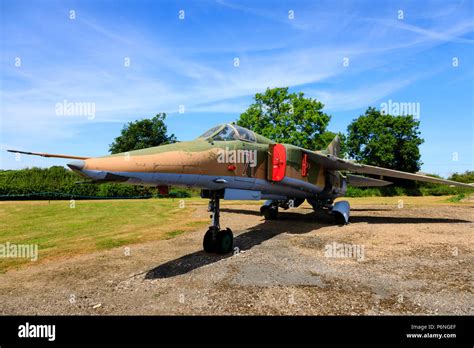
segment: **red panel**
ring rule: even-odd
[[[308,174],[309,165],[308,160],[308,156],[305,152],[305,154],[303,154],[302,162],[302,166],[301,173],[302,177],[306,177]]]
[[[286,151],[285,147],[281,144],[274,144],[272,154],[272,170],[271,181],[280,181],[284,178],[285,174],[286,166]]]

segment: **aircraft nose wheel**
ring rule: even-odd
[[[216,247],[216,240],[214,239],[214,235],[215,233],[212,228],[209,228],[207,232],[205,234],[203,240],[203,248],[206,253],[212,253],[215,251]]]
[[[233,234],[231,229],[227,228],[224,230],[220,230],[219,222],[220,212],[219,202],[219,198],[217,195],[213,198],[212,198],[209,204],[209,209],[212,213],[212,221],[213,225],[209,227],[208,231],[205,234],[203,240],[203,248],[206,253],[212,253],[225,254],[231,252],[233,249]]]
[[[217,253],[221,254],[225,254],[231,252],[233,249],[233,235],[232,231],[228,228],[224,229],[226,230],[222,230],[217,234],[216,245]]]
[[[231,252],[233,249],[233,234],[230,228],[226,228],[225,230],[221,230],[217,232],[211,227],[206,233],[203,240],[203,248],[206,253],[212,253],[225,254]]]

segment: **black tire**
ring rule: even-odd
[[[203,248],[206,253],[213,253],[215,250],[215,242],[213,239],[213,231],[214,230],[210,229],[205,233],[205,235],[203,239]]]
[[[261,208],[261,212],[267,221],[268,220],[276,220],[278,215],[278,207],[275,207],[265,206]]]
[[[232,251],[233,249],[233,235],[232,231],[228,228],[226,230],[222,230],[218,233],[216,241],[216,252],[220,254],[226,254]]]

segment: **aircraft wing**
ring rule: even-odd
[[[327,154],[317,151],[306,151],[305,152],[311,160],[330,170],[341,170],[356,173],[377,175],[383,177],[388,177],[405,179],[410,180],[434,183],[441,184],[458,186],[461,187],[474,188],[474,184],[468,184],[442,179],[431,177],[426,175],[406,172],[368,165],[346,160],[335,156],[331,154]]]
[[[9,149],[8,152],[24,154],[28,155],[32,155],[45,157],[58,158],[75,159],[84,160],[90,158],[90,157],[75,156],[56,154],[40,153],[21,151]]]
[[[347,183],[350,185],[356,187],[378,187],[390,185],[393,183],[388,181],[371,178],[357,175],[349,174],[346,175]]]

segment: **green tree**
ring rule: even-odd
[[[133,122],[129,122],[121,131],[121,135],[115,138],[114,142],[109,146],[109,150],[112,154],[140,149],[172,143],[176,142],[175,134],[167,135],[167,127],[164,121],[166,117],[166,113],[160,113],[150,119],[144,119]]]
[[[258,92],[255,96],[255,101],[240,117],[237,121],[237,124],[252,130],[259,134],[278,142],[291,144],[309,149],[320,149],[326,147],[336,134],[326,131],[327,125],[332,117],[322,111],[324,105],[315,99],[304,97],[304,93],[289,93],[287,87],[284,88],[268,88],[263,94]]]
[[[355,119],[348,127],[348,134],[346,142],[349,157],[350,157],[362,163],[384,167],[403,171],[414,172],[419,171],[421,164],[419,146],[425,141],[419,135],[419,121],[415,120],[412,115],[402,116],[395,116],[382,113],[373,107],[369,107],[364,114]]]
[[[474,183],[474,171],[470,171],[468,170],[463,173],[453,173],[449,178],[449,180],[458,181],[458,182],[467,183]]]

